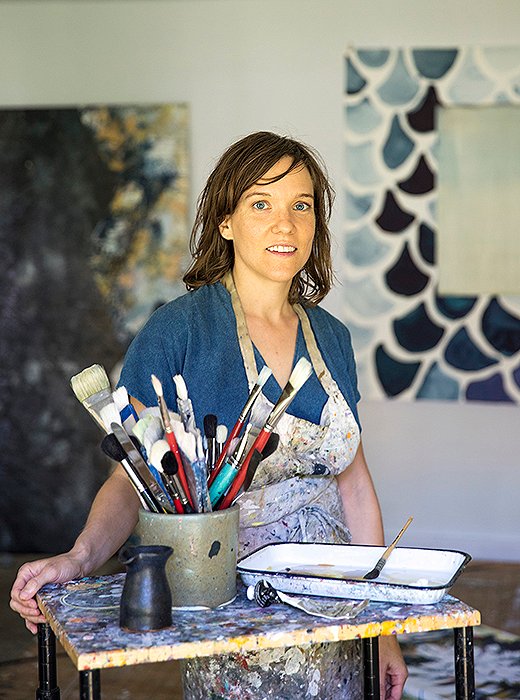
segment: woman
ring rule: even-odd
[[[296,141],[263,131],[242,139],[227,150],[216,165],[201,196],[192,237],[194,260],[184,279],[190,292],[157,310],[129,348],[121,378],[138,410],[156,403],[149,374],[166,377],[181,373],[186,381],[197,418],[213,412],[229,428],[234,424],[250,388],[264,363],[273,370],[261,396],[265,412],[276,401],[297,360],[304,355],[315,369],[278,425],[281,443],[272,456],[261,462],[250,488],[241,498],[240,556],[269,542],[294,541],[384,544],[380,509],[362,449],[356,404],[359,398],[349,332],[338,320],[316,305],[330,289],[332,279],[328,222],[334,194],[314,152]],[[356,642],[341,642],[263,652],[192,660],[184,665],[185,698],[298,698],[302,697],[361,698],[359,652]],[[86,525],[70,553],[22,566],[13,587],[11,607],[23,616],[31,632],[41,619],[33,597],[42,584],[90,574],[122,545],[136,524],[138,501],[125,476],[117,469],[97,495]],[[382,637],[380,654],[382,696],[394,700],[400,698],[407,673],[395,639]],[[174,383],[164,386],[168,406],[175,407]],[[110,523],[115,512],[119,513],[117,533]]]

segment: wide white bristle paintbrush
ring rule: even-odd
[[[83,405],[96,421],[101,428],[108,433],[111,432],[110,426],[112,422],[116,422],[121,425],[121,420],[119,412],[114,402],[112,395],[109,377],[104,367],[98,364],[94,364],[75,375],[71,378],[70,383],[73,391],[76,397]]]
[[[232,483],[231,487],[220,505],[221,509],[229,507],[240,489],[245,479],[249,462],[255,450],[262,452],[270,436],[278,422],[293,400],[300,389],[310,376],[313,370],[311,363],[305,358],[300,358],[293,370],[276,404],[270,413],[264,426],[256,438]]]

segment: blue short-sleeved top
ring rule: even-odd
[[[202,429],[204,415],[215,414],[219,422],[232,429],[249,393],[244,365],[239,345],[235,318],[229,293],[220,282],[187,293],[157,309],[131,343],[127,352],[119,384],[125,386],[129,394],[148,406],[156,405],[157,401],[150,379],[152,372],[161,380],[166,401],[171,410],[176,411],[176,395],[173,376],[180,373],[185,380],[193,406],[197,426]],[[349,331],[339,320],[320,307],[310,307],[306,310],[320,351],[326,364],[359,424],[356,405],[359,399],[354,358]],[[287,412],[318,424],[327,396],[314,372],[298,393]],[[272,375],[264,387],[264,396],[274,404],[282,391]],[[300,325],[298,332],[294,362],[303,356],[310,360]],[[255,347],[255,357],[259,372],[265,363]]]

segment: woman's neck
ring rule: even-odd
[[[262,318],[272,323],[276,323],[285,318],[294,316],[294,311],[288,300],[288,296],[291,284],[272,282],[264,282],[260,285],[253,283],[248,279],[244,279],[235,271],[233,271],[233,280],[246,318],[251,317]]]

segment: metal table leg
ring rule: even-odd
[[[36,691],[36,700],[60,700],[60,691],[57,685],[56,654],[56,641],[55,636],[49,624],[41,622],[38,626],[38,666],[39,686]]]
[[[372,638],[362,638],[363,658],[364,686],[364,696],[365,700],[380,700],[379,664],[379,637]]]
[[[80,700],[101,700],[100,683],[100,669],[93,669],[95,670],[84,671],[80,671],[79,676]]]
[[[456,694],[456,700],[475,700],[474,656],[473,645],[473,627],[463,627],[461,628],[454,628],[454,643]]]

